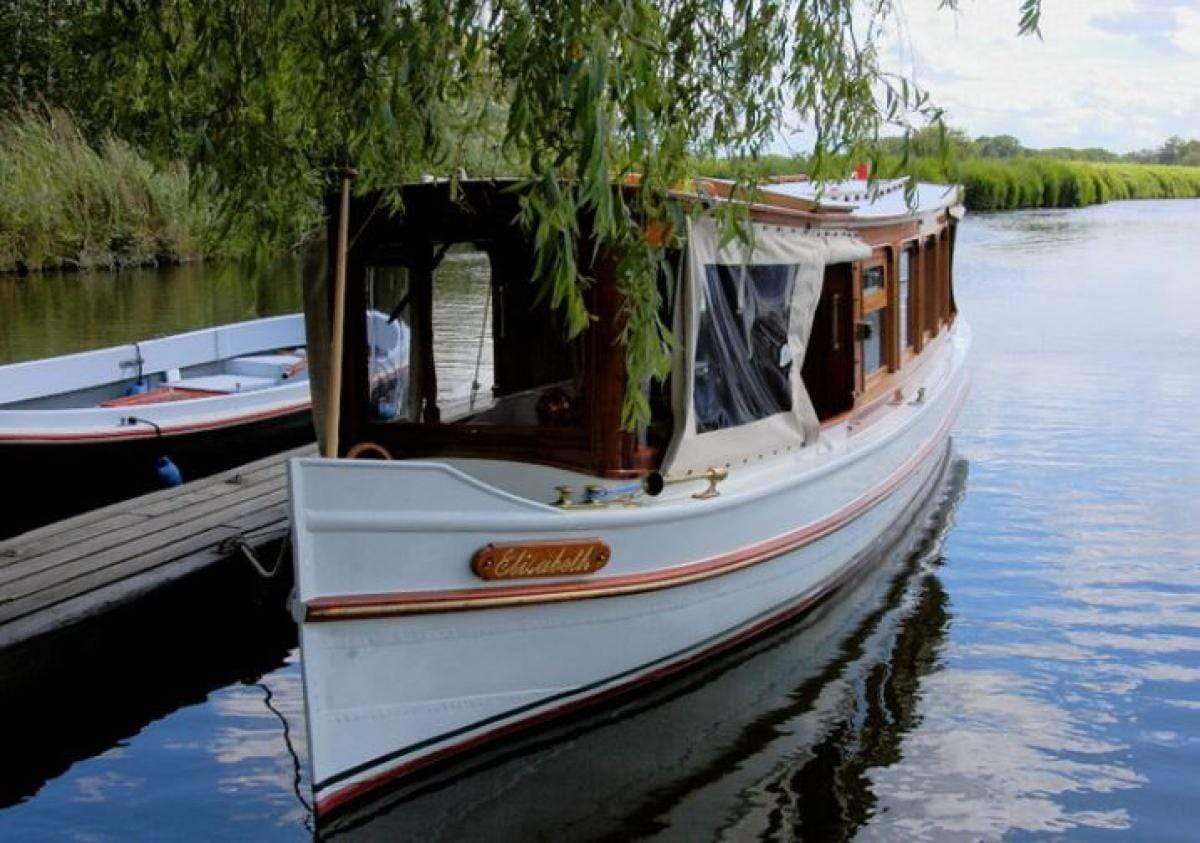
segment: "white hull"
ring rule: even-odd
[[[223,429],[308,412],[311,402],[305,347],[304,315],[291,313],[75,354],[0,366],[0,445],[97,444],[176,436]],[[406,327],[388,327],[383,314],[372,314],[378,334],[395,345],[383,351],[397,368],[407,365]],[[165,393],[174,390],[197,397],[122,404],[122,390],[137,383]]]
[[[547,505],[555,485],[584,480],[560,470],[484,461],[380,462],[307,459],[293,462],[291,473],[299,608],[311,757],[319,814],[327,812],[368,789],[494,737],[686,666],[799,612],[845,581],[888,528],[907,514],[943,466],[951,424],[965,394],[967,331],[961,320],[906,382],[905,401],[884,405],[824,430],[818,444],[797,453],[766,456],[755,464],[733,466],[716,499],[692,499],[701,486],[682,485],[636,509],[562,510]],[[606,568],[583,577],[485,582],[474,576],[468,563],[475,551],[491,541],[600,538],[613,549]]]
[[[71,355],[0,366],[0,442],[11,444],[81,444],[169,436],[242,424],[307,410],[310,400],[307,372],[301,368],[289,378],[288,366],[303,358],[276,355],[278,362],[266,356],[278,349],[303,349],[306,341],[302,314],[271,317]],[[194,387],[202,397],[158,403],[144,403],[128,406],[99,406],[121,394],[121,389],[137,382],[162,387]],[[225,373],[232,360],[234,373]]]

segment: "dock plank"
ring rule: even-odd
[[[230,558],[227,540],[242,535],[254,549],[286,536],[288,529],[286,462],[293,457],[315,455],[315,446],[310,445],[272,456],[174,489],[160,490],[37,529],[0,542],[0,648],[7,648],[77,624],[138,599],[160,587]]]
[[[252,532],[258,532],[264,527],[279,525],[281,530],[286,530],[286,491],[280,490],[272,509],[258,505],[198,531],[192,531],[173,543],[106,565],[103,569],[85,572],[71,579],[50,584],[33,593],[15,598],[9,603],[0,604],[0,626],[39,611],[53,608],[64,602],[153,569],[205,552],[215,552],[223,542],[230,538]],[[258,540],[261,544],[264,540],[260,535]],[[219,553],[222,558],[229,554]]]
[[[292,457],[313,455],[316,447],[310,445],[279,454],[172,489],[159,490],[140,497],[110,505],[0,542],[0,571],[33,560],[42,555],[74,546],[81,542],[143,522],[149,518],[170,513],[241,488],[247,488],[263,483],[286,484],[286,463]],[[234,484],[229,481],[238,476],[241,482]]]
[[[19,598],[44,581],[66,581],[77,575],[171,543],[180,537],[205,529],[212,522],[227,519],[230,512],[242,508],[269,505],[258,501],[266,496],[281,499],[287,492],[279,485],[262,484],[248,489],[237,489],[219,497],[205,499],[183,510],[174,510],[162,517],[144,520],[123,528],[107,532],[53,552],[37,556],[26,565],[0,571],[0,597]],[[0,609],[0,622],[4,621]]]

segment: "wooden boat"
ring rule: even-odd
[[[291,314],[227,325],[87,352],[0,366],[0,442],[10,446],[68,445],[76,447],[101,443],[178,436],[194,432],[220,430],[259,420],[292,416],[302,420],[310,407],[303,315]]]
[[[51,517],[174,481],[172,469],[189,479],[312,439],[304,315],[292,313],[74,354],[0,366],[0,466],[26,479],[19,511],[9,509],[2,533],[12,532]]]
[[[872,561],[871,549],[926,497],[948,458],[950,429],[967,390],[968,327],[957,316],[950,282],[955,227],[962,214],[958,187],[917,184],[912,208],[899,181],[873,188],[853,181],[817,189],[803,180],[790,180],[739,196],[724,182],[705,181],[677,199],[690,210],[685,249],[668,256],[679,294],[668,297],[678,347],[668,389],[645,388],[652,419],[633,432],[621,428],[620,411],[625,385],[615,256],[581,245],[595,325],[572,342],[538,298],[528,236],[515,222],[519,194],[503,183],[466,182],[456,198],[440,183],[405,186],[402,214],[376,194],[331,205],[333,288],[308,300],[332,303],[330,360],[314,360],[314,377],[329,380],[329,405],[317,415],[326,457],[294,460],[290,468],[297,592],[310,754],[318,817],[324,817],[387,783],[426,774],[483,743],[604,701],[720,653],[811,608]],[[439,376],[435,270],[448,245],[466,243],[486,256],[479,282],[490,306],[479,344],[491,348],[492,369],[458,393]],[[372,360],[373,312],[403,313],[411,327],[410,370],[390,376]],[[720,202],[745,202],[754,231],[753,246],[723,240],[712,216],[698,209]]]

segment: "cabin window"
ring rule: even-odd
[[[559,318],[536,301],[538,288],[528,277],[528,268],[500,249],[506,276],[495,278],[491,254],[471,244],[440,244],[422,258],[397,266],[369,266],[367,270],[368,418],[373,422],[512,427],[568,427],[581,421],[579,350],[566,340]]]
[[[882,368],[884,364],[883,353],[883,308],[865,314],[863,321],[866,327],[867,336],[863,342],[863,369],[865,375],[870,375]]]
[[[410,421],[419,419],[419,414],[410,404],[409,362],[411,351],[409,272],[404,266],[378,266],[369,268],[366,275],[368,308],[366,318],[367,360],[369,390],[368,413],[374,421]]]
[[[879,294],[885,293],[885,289],[886,285],[884,267],[881,265],[864,268],[862,276],[862,291],[864,299],[869,298],[878,293]]]
[[[792,363],[788,342],[789,312],[797,268],[790,264],[768,265],[709,265],[700,291],[698,336],[696,349],[694,395],[697,432],[704,432],[748,423],[792,409],[790,378]]]
[[[432,290],[433,351],[437,382],[437,405],[446,421],[458,418],[492,402],[495,383],[492,326],[493,307],[490,263],[487,254],[462,243],[450,248],[434,270]]]
[[[862,373],[865,378],[883,369],[886,364],[886,345],[887,335],[886,320],[888,300],[887,293],[885,264],[881,261],[863,267],[860,274],[861,286],[862,317],[858,330],[861,349]]]
[[[898,327],[899,333],[899,344],[901,359],[913,346],[913,333],[911,325],[912,301],[912,276],[914,252],[913,248],[905,248],[900,252],[898,305],[899,313]]]

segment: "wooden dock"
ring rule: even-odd
[[[315,454],[315,445],[308,445],[171,489],[162,490],[87,513],[0,542],[0,654],[11,656],[0,670],[0,681],[13,676],[11,655],[43,637],[54,636],[130,606],[144,597],[239,555],[242,541],[254,552],[278,543],[288,532],[286,463],[291,457]],[[282,558],[286,576],[290,577],[290,559]],[[263,561],[269,566],[276,557],[271,556]]]

